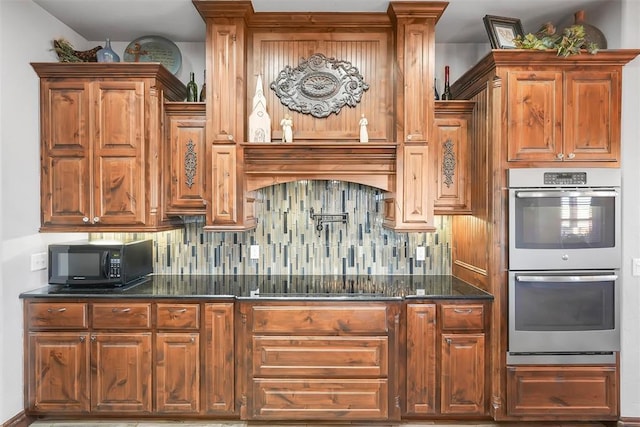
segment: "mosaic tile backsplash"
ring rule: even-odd
[[[258,224],[255,230],[244,232],[204,232],[204,218],[195,216],[185,217],[185,226],[181,229],[156,233],[93,233],[90,239],[152,239],[154,243],[155,274],[272,275],[445,275],[451,273],[451,254],[450,245],[451,229],[449,216],[435,216],[436,231],[429,233],[397,233],[383,228],[383,192],[372,187],[341,181],[298,181],[276,185],[259,190],[255,209]],[[311,217],[312,209],[315,214],[348,214],[347,223],[333,222],[323,224],[322,230],[317,230],[316,223]],[[426,246],[426,261],[417,261],[415,255],[417,246]],[[250,245],[259,245],[259,259],[250,259]]]

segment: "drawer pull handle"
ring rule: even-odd
[[[46,310],[50,313],[52,313],[56,312],[61,313],[66,311],[66,307],[64,307],[57,309],[49,308]]]
[[[470,314],[474,311],[471,309],[460,309],[456,308],[455,310],[454,308],[454,312],[458,314]]]
[[[168,308],[168,311],[171,313],[184,313],[188,310],[185,308],[180,309],[174,308]]]
[[[113,308],[112,311],[114,313],[120,312],[123,313],[127,313],[131,311],[131,309],[129,308],[125,308],[121,309],[117,308]]]

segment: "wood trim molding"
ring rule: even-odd
[[[636,417],[632,418],[625,417],[621,417],[617,424],[617,427],[640,427],[640,418]]]
[[[24,410],[19,413],[10,419],[6,421],[2,424],[2,427],[27,427],[35,420],[25,414]]]

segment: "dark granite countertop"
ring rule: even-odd
[[[394,275],[386,276],[257,276],[171,275],[150,275],[139,282],[118,288],[90,287],[76,288],[57,285],[50,285],[20,294],[20,298],[118,298],[133,299],[137,298],[206,299],[305,299],[324,300],[329,299],[352,300],[367,300],[436,299],[493,299],[492,295],[455,277],[447,275],[425,276]]]

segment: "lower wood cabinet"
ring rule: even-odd
[[[243,358],[245,387],[245,406],[241,412],[242,418],[260,420],[385,420],[399,417],[396,395],[397,374],[391,375],[396,345],[398,306],[394,304],[368,302],[363,304],[343,303],[272,303],[265,304],[241,304],[241,316],[246,319],[244,333],[247,357]]]
[[[25,403],[27,413],[35,415],[111,415],[116,416],[217,414],[223,416],[233,415],[235,410],[234,400],[233,317],[233,303],[196,303],[136,301],[59,301],[25,300],[26,355],[25,362]],[[201,323],[201,311],[205,317]],[[202,363],[201,354],[207,363]]]
[[[602,420],[616,420],[618,416],[618,401],[617,370],[615,365],[603,366],[587,366],[522,365],[507,367],[507,415],[539,419]]]
[[[421,417],[427,415],[484,415],[488,413],[488,405],[486,401],[488,394],[488,365],[485,361],[487,356],[486,337],[489,306],[485,303],[470,303],[439,301],[410,303],[406,305],[406,382],[404,414],[409,417]]]

